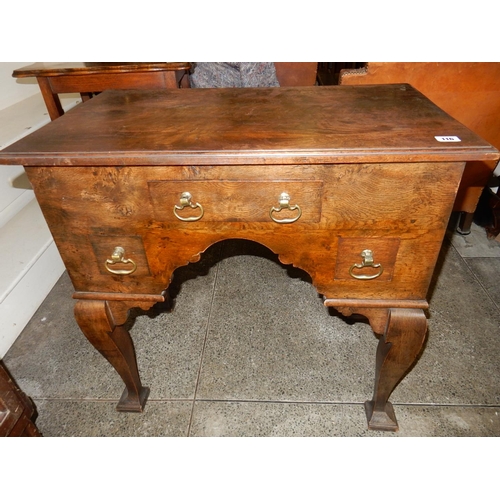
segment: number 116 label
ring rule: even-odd
[[[461,142],[461,140],[459,137],[455,136],[435,136],[435,139],[439,142]]]

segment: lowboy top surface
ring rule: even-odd
[[[494,160],[500,157],[495,148],[448,115],[408,84],[391,85],[269,88],[184,89],[141,91],[106,91],[87,102],[76,107],[65,115],[0,152],[0,163],[30,165],[178,165],[222,163],[230,164],[275,163],[351,163],[358,162],[429,161]],[[458,137],[459,142],[439,142],[436,137]]]

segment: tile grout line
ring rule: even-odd
[[[500,304],[498,304],[490,294],[488,290],[484,285],[482,281],[479,276],[477,276],[472,267],[468,264],[468,259],[472,259],[475,257],[464,257],[460,256],[463,260],[467,268],[471,273],[473,276],[495,307],[496,309],[500,311]],[[500,258],[498,257],[481,257],[482,259],[487,258],[496,259],[500,260]]]
[[[468,264],[468,259],[482,258],[500,259],[500,257],[466,257],[461,254],[458,248],[457,248],[450,239],[450,244],[460,258],[475,280],[479,285],[493,304],[496,309],[500,311],[500,305],[495,301],[486,288],[483,283],[479,276],[477,276],[472,267]]]
[[[215,298],[216,291],[218,278],[218,273],[221,259],[219,258],[215,270],[214,284],[210,304],[209,312],[206,324],[205,335],[204,339],[201,353],[199,367],[192,402],[192,406],[187,430],[186,437],[190,437],[191,428],[193,420],[195,406],[197,393],[200,380],[206,345],[209,332],[210,328],[213,306]],[[221,258],[224,246],[224,242],[219,251],[219,256]]]
[[[319,401],[297,400],[268,400],[262,399],[258,400],[241,398],[243,399],[208,399],[202,398],[197,400],[198,402],[221,403],[244,403],[267,404],[280,404],[319,405],[358,406],[363,406],[365,402],[355,401]],[[496,404],[492,403],[410,403],[401,402],[399,403],[393,402],[393,406],[404,407],[432,407],[437,408],[441,407],[460,408],[500,408],[500,403]]]
[[[200,402],[219,403],[244,403],[267,404],[285,404],[316,405],[363,406],[365,403],[358,401],[332,401],[288,400],[262,399],[250,399],[246,398],[236,399],[223,399],[219,398],[211,399],[202,398],[196,400]],[[393,402],[393,406],[422,407],[476,408],[500,408],[500,403],[443,403]],[[39,401],[75,401],[80,402],[117,403],[117,399],[105,398],[100,398],[46,397],[30,397],[34,402]],[[148,399],[148,402],[188,402],[193,401],[192,398],[169,398],[165,399]]]

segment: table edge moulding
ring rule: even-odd
[[[306,270],[325,304],[345,315],[365,315],[378,338],[373,399],[364,403],[369,429],[394,431],[399,428],[389,397],[420,355],[427,335],[427,294],[466,160],[499,160],[499,151],[443,111],[407,83],[394,85],[225,89],[108,90],[0,152],[0,164],[23,164],[74,286],[75,318],[83,333],[117,371],[126,385],[117,410],[142,412],[150,390],[140,380],[132,338],[124,326],[131,307],[146,309],[168,300],[168,286],[175,269],[197,260],[208,247],[221,240],[237,238],[249,239],[268,247],[284,262]]]

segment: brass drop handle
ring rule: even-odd
[[[137,265],[132,259],[128,259],[124,258],[125,252],[124,247],[115,247],[112,254],[110,258],[106,260],[105,265],[106,269],[111,273],[117,275],[128,275],[133,273],[137,269]],[[129,269],[112,269],[109,267],[117,264],[130,264],[132,267]]]
[[[350,267],[349,272],[352,277],[359,280],[369,280],[374,279],[380,276],[383,272],[383,267],[381,263],[376,264],[374,263],[373,254],[372,250],[366,249],[361,252],[362,262],[361,264],[354,264]],[[361,269],[367,267],[378,269],[378,273],[368,275],[366,274],[354,274],[353,271],[355,269]]]
[[[270,218],[275,222],[281,224],[292,223],[296,221],[300,218],[302,213],[301,208],[297,205],[290,205],[290,197],[287,192],[282,192],[278,200],[279,204],[279,208],[272,207],[269,212]],[[298,211],[296,217],[292,218],[286,218],[280,219],[273,216],[274,212],[280,212],[285,209],[292,211]]]
[[[183,192],[179,201],[180,205],[175,205],[173,210],[176,217],[180,220],[186,222],[191,222],[199,220],[203,217],[204,213],[204,209],[200,203],[195,203],[191,202],[192,196],[189,192]],[[200,214],[196,216],[182,217],[176,212],[182,210],[187,207],[194,209],[200,209]]]

